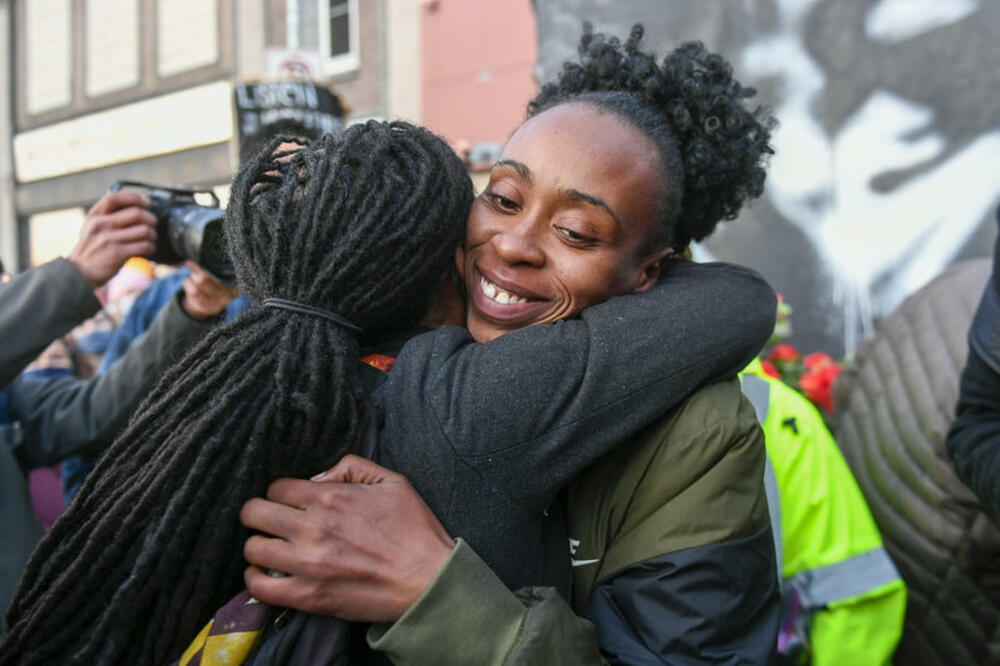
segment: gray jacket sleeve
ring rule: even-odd
[[[705,382],[734,375],[757,354],[774,329],[776,300],[773,291],[757,273],[734,265],[673,262],[657,286],[648,292],[617,297],[584,311],[580,318],[525,328],[483,344],[473,344],[466,331],[453,326],[414,338],[402,350],[385,388],[390,396],[402,396],[386,414],[382,441],[421,442],[446,438],[450,448],[435,459],[438,452],[421,449],[419,464],[406,464],[386,451],[382,463],[405,472],[423,493],[443,483],[436,471],[449,468],[453,457],[488,485],[500,489],[523,506],[545,509],[557,491],[587,465],[667,412]]]
[[[13,417],[21,423],[23,435],[21,444],[16,450],[20,462],[27,469],[50,465],[79,452],[96,450],[109,443],[126,424],[131,413],[164,371],[209,331],[216,320],[200,322],[188,317],[176,296],[160,311],[150,328],[130,346],[125,356],[114,363],[108,371],[90,380],[71,377],[37,378],[22,376],[12,383],[8,392]]]
[[[54,340],[97,312],[101,307],[89,284],[71,261],[60,258],[20,274],[5,285],[0,286],[0,391],[4,388],[16,375]]]

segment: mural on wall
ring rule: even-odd
[[[697,251],[699,255],[744,263],[759,269],[794,307],[795,342],[805,349],[824,349],[837,355],[853,348],[905,297],[959,259],[990,255],[997,228],[992,213],[1000,198],[1000,52],[1000,3],[990,0],[732,0],[708,3],[695,0],[635,0],[612,4],[594,0],[538,0],[540,75],[543,81],[557,72],[561,61],[574,54],[583,19],[591,20],[598,29],[624,36],[636,20],[647,25],[647,45],[662,54],[683,40],[699,39],[731,60],[740,78],[758,89],[757,101],[771,108],[781,124],[776,132],[767,194],[738,220],[723,227]]]

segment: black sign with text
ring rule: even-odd
[[[344,127],[344,108],[339,98],[327,87],[305,80],[282,80],[236,84],[234,88],[234,98],[240,142],[263,126],[282,120],[294,120],[309,128],[316,128],[325,133],[337,133]]]

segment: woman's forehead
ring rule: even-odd
[[[645,217],[658,202],[662,191],[662,173],[659,167],[659,156],[653,141],[616,115],[584,103],[569,103],[552,108],[529,119],[511,136],[501,155],[501,163],[515,163],[524,167],[518,172],[540,189],[554,188],[579,191],[609,202],[623,218]]]

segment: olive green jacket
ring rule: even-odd
[[[576,478],[566,492],[575,610],[549,588],[524,588],[512,594],[462,540],[435,581],[397,623],[370,628],[368,643],[398,664],[583,664],[660,662],[765,664],[773,660],[778,625],[779,603],[775,558],[762,479],[765,456],[763,437],[751,406],[743,397],[737,379],[706,386],[628,445],[606,456]]]

